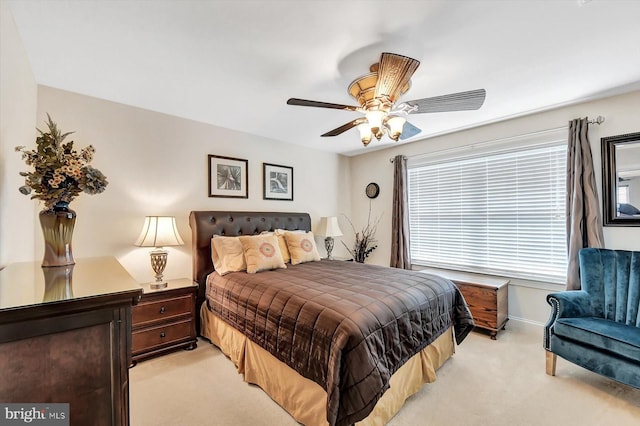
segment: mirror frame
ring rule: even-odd
[[[616,162],[615,153],[615,146],[634,143],[640,144],[640,132],[613,136],[601,138],[603,182],[603,200],[604,226],[640,226],[640,218],[620,218],[616,216],[617,208]]]

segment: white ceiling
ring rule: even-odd
[[[54,87],[304,146],[351,155],[393,144],[386,138],[363,149],[356,129],[330,139],[318,136],[357,117],[359,113],[285,105],[289,97],[355,105],[347,93],[348,83],[366,72],[384,50],[421,60],[404,101],[479,88],[487,89],[486,103],[479,111],[410,115],[410,122],[423,130],[421,134],[403,143],[503,119],[640,88],[640,1],[593,0],[517,1],[443,1],[220,0],[124,0],[116,1],[10,0],[10,6],[38,84]]]

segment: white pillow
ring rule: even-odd
[[[244,255],[244,251],[241,243],[239,237],[227,237],[214,235],[211,241],[212,259],[216,272],[221,275],[224,275],[231,272],[245,271],[247,267]]]

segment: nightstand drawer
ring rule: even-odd
[[[143,284],[143,294],[139,304],[132,309],[132,367],[139,361],[161,355],[182,348],[189,350],[196,348],[197,340],[195,313],[195,301],[198,288],[191,279],[176,279],[167,281],[166,287],[153,288],[148,284]]]
[[[140,352],[153,350],[155,348],[173,344],[183,340],[187,340],[192,339],[192,322],[190,317],[180,322],[176,323],[167,324],[138,331],[132,332],[132,351],[134,356]]]
[[[193,315],[193,298],[191,294],[179,297],[151,302],[142,302],[133,308],[132,321],[134,327],[146,324],[147,323],[161,321],[185,315]]]

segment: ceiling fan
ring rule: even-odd
[[[344,105],[296,98],[287,99],[287,104],[291,105],[326,108],[360,112],[366,115],[351,121],[322,135],[323,137],[336,136],[355,127],[359,129],[362,142],[366,147],[374,136],[379,140],[385,133],[394,141],[409,139],[422,131],[407,121],[407,115],[413,114],[468,110],[478,110],[484,102],[487,93],[484,89],[480,89],[403,102],[396,104],[399,98],[408,91],[411,85],[410,79],[419,65],[419,61],[405,56],[391,53],[382,53],[379,62],[371,65],[369,74],[363,75],[352,82],[348,89],[349,94],[358,102],[359,106]]]

